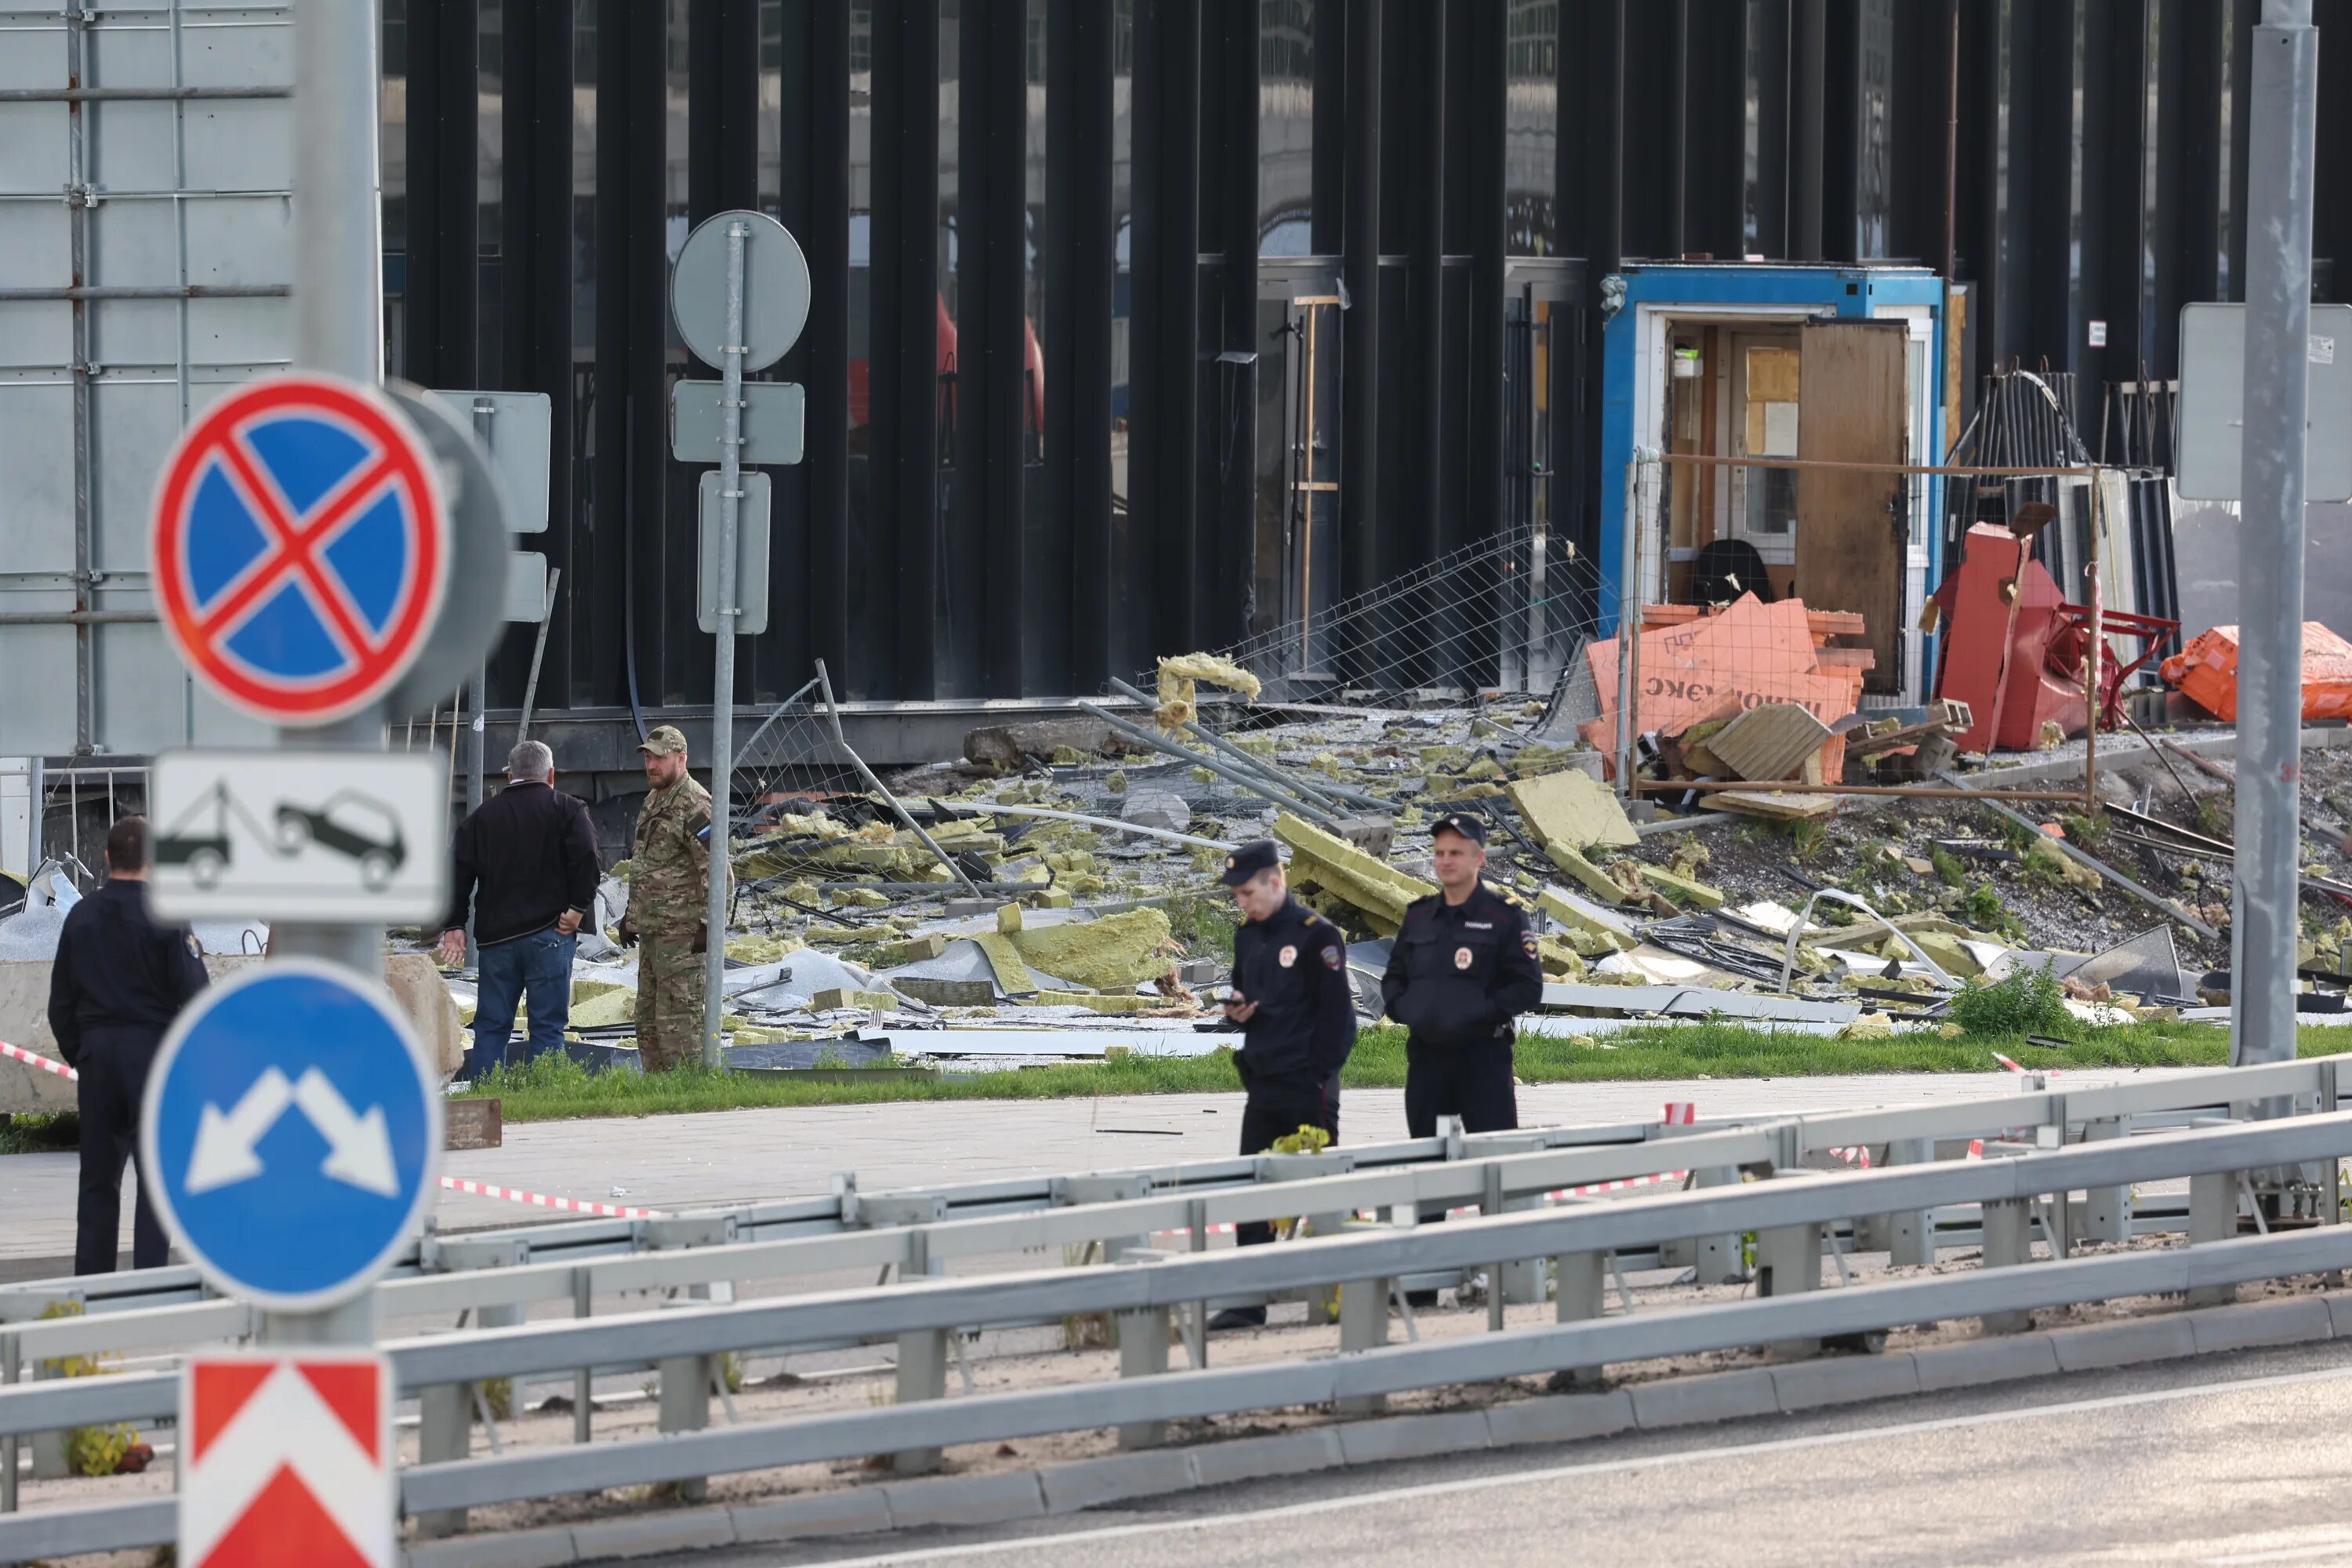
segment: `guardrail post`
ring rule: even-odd
[[[1055,1177],[1050,1184],[1050,1201],[1055,1208],[1139,1200],[1150,1196],[1153,1188],[1150,1176],[1140,1172],[1116,1175],[1072,1175]],[[1139,1235],[1126,1237],[1103,1237],[1104,1262],[1118,1263],[1132,1252],[1150,1249],[1150,1237]]]
[[[1554,1259],[1556,1321],[1564,1323],[1593,1320],[1605,1315],[1608,1256],[1598,1251],[1559,1255]],[[1598,1384],[1603,1375],[1603,1367],[1591,1366],[1563,1369],[1554,1374],[1553,1385],[1560,1387]]]
[[[701,1430],[709,1426],[712,1383],[718,1366],[715,1357],[699,1354],[661,1359],[656,1363],[658,1430],[664,1434]],[[735,1239],[735,1216],[731,1214],[682,1216],[641,1221],[643,1240],[647,1250],[661,1251],[728,1244]],[[675,1482],[675,1495],[680,1501],[699,1502],[709,1495],[707,1479],[687,1478]],[[690,1288],[688,1300],[709,1300],[712,1289],[701,1285]]]
[[[1490,1265],[1490,1328],[1501,1328],[1503,1306],[1538,1304],[1543,1300],[1540,1266],[1535,1259]],[[1538,1152],[1548,1146],[1545,1135],[1538,1133],[1479,1135],[1465,1140],[1465,1150],[1471,1158],[1489,1160],[1500,1156]],[[1490,1164],[1481,1212],[1489,1215],[1532,1210],[1542,1206],[1545,1198],[1538,1193],[1507,1197],[1503,1194],[1501,1168]]]
[[[2027,1199],[1988,1200],[1981,1205],[1981,1266],[1987,1268],[2022,1266],[2031,1261],[2032,1206]],[[1985,1334],[2021,1332],[2031,1327],[2032,1312],[2018,1310],[1985,1314],[1981,1321]]]
[[[904,1405],[944,1398],[950,1351],[947,1331],[931,1330],[907,1332],[898,1335],[896,1402]],[[902,1280],[928,1276],[931,1272],[927,1231],[918,1226],[907,1231],[907,1257],[899,1273]],[[892,1470],[900,1475],[923,1474],[939,1468],[943,1456],[940,1447],[900,1450],[891,1456]]]
[[[1395,1281],[1388,1277],[1344,1283],[1340,1292],[1341,1351],[1343,1354],[1371,1350],[1388,1342],[1390,1299]],[[1339,1414],[1349,1415],[1376,1414],[1385,1407],[1384,1394],[1342,1396],[1333,1405]]]
[[[2223,1172],[2191,1175],[2188,1237],[2191,1246],[2230,1239],[2238,1234],[2240,1173]],[[2192,1307],[2210,1306],[2235,1300],[2238,1291],[2234,1285],[2194,1287],[2186,1292],[2187,1303]]]
[[[1119,1312],[1116,1317],[1121,1378],[1158,1375],[1169,1372],[1171,1322],[1170,1308],[1159,1307]],[[1161,1420],[1123,1424],[1117,1429],[1117,1442],[1121,1450],[1160,1447],[1167,1439],[1167,1424]],[[1145,1248],[1129,1251],[1120,1261],[1130,1266],[1148,1266],[1171,1255]]]
[[[1888,1254],[1890,1266],[1930,1267],[1936,1259],[1933,1209],[1895,1212],[1876,1218],[1874,1228],[1877,1239]],[[1888,1166],[1932,1163],[1935,1156],[1933,1141],[1925,1137],[1890,1141],[1887,1146]]]
[[[2085,1189],[2083,1204],[2069,1206],[2069,1241],[2122,1246],[2129,1240],[2131,1208],[2129,1186],[2110,1186]],[[2129,1136],[2128,1118],[2101,1118],[2084,1124],[2083,1141],[2086,1143],[2112,1141]]]
[[[1759,1230],[1756,1234],[1755,1271],[1758,1297],[1780,1297],[1818,1290],[1822,1279],[1822,1226],[1816,1222]],[[1776,1342],[1772,1349],[1786,1355],[1810,1355],[1819,1352],[1819,1338],[1803,1338]]]
[[[425,1463],[462,1460],[469,1457],[476,1385],[472,1384],[437,1384],[419,1391],[419,1461]],[[520,1238],[472,1241],[438,1239],[433,1250],[434,1263],[441,1272],[452,1273],[521,1266],[529,1261],[529,1242]],[[422,1539],[457,1534],[467,1528],[469,1511],[463,1508],[431,1511],[417,1516],[417,1532]],[[518,1325],[525,1320],[520,1305],[483,1306],[473,1312],[475,1326],[487,1329]],[[519,1392],[509,1384],[509,1409],[520,1407]]]
[[[1663,1266],[1690,1268],[1694,1272],[1694,1282],[1702,1285],[1729,1283],[1744,1279],[1748,1273],[1741,1237],[1736,1233],[1671,1241],[1659,1250]],[[1700,1168],[1690,1173],[1694,1187],[1702,1189],[1742,1184],[1742,1173],[1737,1165]]]
[[[10,1436],[0,1441],[0,1512],[15,1513],[18,1506],[18,1438]],[[22,1352],[18,1337],[12,1331],[0,1337],[0,1382],[12,1386],[20,1381]]]

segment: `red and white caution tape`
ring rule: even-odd
[[[58,1059],[0,1040],[0,1055],[52,1073],[70,1080],[78,1080],[79,1075],[76,1069]]]
[[[467,1194],[520,1203],[536,1206],[604,1217],[636,1218],[663,1217],[661,1211],[581,1200],[576,1200],[525,1192],[446,1175],[440,1177],[441,1187]]]

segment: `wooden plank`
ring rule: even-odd
[[[1803,468],[1797,472],[1797,588],[1807,601],[1858,615],[1866,625],[1860,633],[1878,656],[1868,689],[1891,690],[1900,655],[1906,492],[1904,477],[1895,473]],[[1799,455],[1803,459],[1899,466],[1906,455],[1908,326],[1905,322],[1853,320],[1810,323],[1801,329]]]
[[[1807,610],[1808,628],[1815,637],[1863,635],[1866,628],[1866,617],[1857,612]],[[1706,616],[1722,613],[1708,606],[1671,604],[1652,604],[1643,606],[1644,630],[1687,624]]]
[[[1816,649],[1815,668],[1822,670],[1835,669],[1852,669],[1868,671],[1875,668],[1876,654],[1875,649],[1838,647],[1821,647]]]
[[[1794,794],[1783,791],[1719,791],[1707,795],[1702,804],[1709,809],[1770,819],[1819,818],[1832,814],[1837,809],[1838,796],[1828,794]]]

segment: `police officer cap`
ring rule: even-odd
[[[1432,827],[1433,837],[1440,832],[1452,832],[1483,846],[1487,842],[1487,830],[1484,819],[1476,815],[1465,813],[1450,813],[1437,818]]]
[[[1244,845],[1227,856],[1220,881],[1226,887],[1238,887],[1264,870],[1274,868],[1279,864],[1276,845],[1271,840],[1257,840]]]

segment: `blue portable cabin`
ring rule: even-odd
[[[1637,449],[1738,456],[1815,457],[1923,465],[1939,463],[1958,432],[1958,385],[1946,377],[1952,319],[1944,279],[1924,267],[1696,262],[1631,264],[1603,280],[1603,403],[1599,458],[1599,573],[1604,602],[1613,605],[1626,566],[1625,468]],[[1942,571],[1943,477],[1668,464],[1643,505],[1648,543],[1640,563],[1643,600],[1689,601],[1701,553],[1712,541],[1739,541],[1756,552],[1717,549],[1708,559],[1760,559],[1777,598],[1794,592],[1812,609],[1861,611],[1879,661],[1865,681],[1864,705],[1918,701],[1924,693],[1934,647],[1918,628],[1921,607]],[[1875,533],[1876,511],[1889,509],[1895,527]]]

